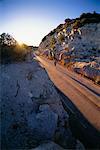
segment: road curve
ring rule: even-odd
[[[56,67],[54,66],[53,61],[48,60],[44,58],[37,56],[36,57],[41,63],[48,73],[50,78],[58,89],[67,96],[83,115],[96,129],[100,131],[100,99],[99,94],[100,96],[99,90],[99,86],[98,86],[94,84],[90,81],[72,72],[67,70],[67,69],[63,67],[58,64],[57,65]]]

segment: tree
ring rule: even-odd
[[[30,50],[28,46],[25,44],[21,45],[23,46],[18,45],[17,41],[10,35],[5,33],[4,33],[0,35],[0,62],[3,63],[9,63],[13,61],[21,61],[25,60],[25,59],[27,55]]]
[[[8,33],[6,34],[7,33],[2,33],[0,36],[0,45],[4,45],[5,44],[10,46],[13,45],[13,46],[18,44],[16,40],[10,35]]]

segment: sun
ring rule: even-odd
[[[24,44],[29,45],[37,45],[37,47],[40,43],[43,37],[47,34],[48,34],[51,29],[51,28],[48,24],[44,23],[47,22],[48,18],[43,19],[39,17],[41,19],[38,19],[35,15],[34,17],[24,16],[19,16],[21,17],[15,18],[5,26],[2,28],[4,28],[3,30],[8,33],[12,35],[20,45],[24,43]],[[53,29],[53,26],[52,27]]]
[[[21,46],[25,43],[21,41],[23,40],[17,40],[18,44]]]

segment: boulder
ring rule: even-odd
[[[55,143],[51,141],[50,141],[46,143],[44,143],[40,145],[36,148],[30,150],[66,150]]]
[[[99,83],[100,81],[100,70],[98,69],[96,69],[92,67],[89,65],[88,66],[84,66],[83,69],[83,75],[93,80],[97,83]]]
[[[76,150],[85,150],[85,148],[82,143],[78,140],[77,141],[76,146]]]
[[[30,114],[28,117],[28,123],[29,129],[30,127],[32,131],[34,136],[33,138],[38,141],[51,140],[54,136],[57,126],[58,115],[51,110],[49,106],[50,105],[45,104],[47,105],[41,105],[39,108],[39,112],[37,114],[35,113]]]
[[[55,142],[59,144],[61,146],[66,149],[75,149],[76,143],[76,139],[73,137],[71,132],[69,128],[65,128],[61,126],[61,128],[60,126],[56,132],[55,137]]]
[[[93,61],[91,62],[75,62],[73,66],[73,70],[78,73],[81,74],[86,77],[92,80],[96,83],[99,83],[100,81],[100,66],[97,62]]]
[[[60,97],[52,82],[50,80],[45,70],[42,68],[40,66],[36,61],[32,61],[34,62],[29,62],[17,63],[6,65],[1,65],[0,68],[1,73],[0,76],[0,87],[2,87],[0,96],[1,102],[1,126],[0,124],[1,132],[1,145],[2,149],[18,149],[33,148],[40,144],[39,138],[43,140],[52,139],[55,133],[56,129],[58,125],[58,118],[62,123],[63,125],[66,120],[68,123],[68,115],[66,111],[64,109],[62,105]]]

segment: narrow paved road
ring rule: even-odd
[[[37,56],[36,57],[41,63],[48,73],[50,78],[58,89],[66,95],[75,105],[83,115],[96,129],[100,131],[100,92],[100,87],[96,85],[90,81],[84,78],[77,74],[67,70],[67,69],[62,66],[61,67],[58,63],[55,67],[53,61],[48,60],[44,58]]]

